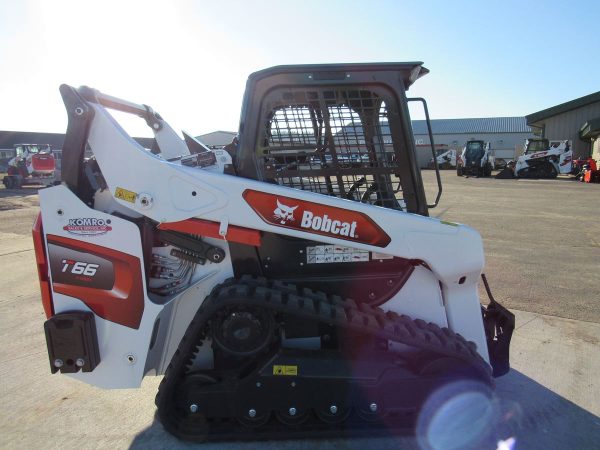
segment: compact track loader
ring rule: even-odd
[[[456,168],[458,176],[469,175],[480,177],[490,177],[493,169],[494,169],[494,159],[490,149],[490,143],[479,140],[469,140],[465,145],[462,152],[457,158]]]
[[[185,133],[183,141],[152,108],[118,99],[88,88],[60,87],[69,120],[63,151],[61,184],[39,191],[41,210],[33,231],[43,304],[47,317],[45,328],[51,370],[103,388],[137,388],[145,375],[164,375],[156,400],[160,420],[168,431],[182,439],[264,439],[305,436],[364,435],[406,426],[434,391],[461,378],[485,387],[509,370],[508,352],[515,317],[495,301],[482,308],[477,289],[485,261],[480,234],[466,226],[430,218],[417,160],[407,104],[406,89],[428,70],[418,63],[279,66],[250,75],[242,107],[238,143],[227,150],[211,150]],[[108,108],[141,116],[154,132],[157,146],[151,152],[138,145],[109,114]],[[95,156],[83,159],[88,144]]]
[[[524,154],[518,157],[515,165],[514,172],[515,176],[521,178],[555,178],[560,174],[569,174],[572,170],[573,162],[571,144],[570,140],[558,140],[550,141],[544,138],[538,139],[525,139],[525,150]]]

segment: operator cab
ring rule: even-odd
[[[240,142],[234,163],[237,175],[355,201],[425,215],[429,213],[418,165],[410,121],[405,92],[414,81],[429,72],[418,63],[280,66],[254,73],[249,77],[242,109],[239,133]]]
[[[49,145],[42,146],[37,144],[18,144],[14,145],[16,156],[22,156],[26,153],[31,154],[35,154],[50,153],[51,151]]]
[[[542,151],[546,151],[549,147],[549,139],[526,139],[526,148],[524,154],[530,154]]]
[[[466,145],[466,149],[465,154],[467,166],[474,162],[478,163],[483,158],[485,151],[485,145],[484,141],[476,140],[472,141],[468,141]]]

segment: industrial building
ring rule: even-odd
[[[572,141],[573,147],[573,153],[575,158],[589,156],[592,151],[592,146],[590,138],[582,138],[581,131],[585,124],[600,117],[600,91],[595,93],[536,112],[526,116],[526,120],[528,125],[536,130],[536,134],[541,136],[550,140],[561,140],[568,139]]]
[[[533,130],[528,126],[524,117],[493,117],[489,118],[437,119],[431,120],[431,124],[436,150],[447,149],[461,150],[468,140],[482,140],[489,143],[495,157],[506,161],[514,159],[521,154],[525,139],[534,137]],[[431,150],[426,120],[413,120],[412,125],[420,167],[426,167],[431,158]]]
[[[591,146],[591,158],[595,160],[598,163],[600,163],[600,115],[596,118],[588,121],[581,127],[579,135],[581,139],[585,142],[589,142]]]

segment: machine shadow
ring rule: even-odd
[[[505,441],[510,449],[510,441],[516,443],[516,448],[539,449],[573,449],[596,448],[600,440],[600,418],[559,395],[518,371],[512,369],[509,374],[497,380],[496,393],[492,403],[496,413],[494,422],[487,425],[488,429],[484,441],[473,442],[468,448],[495,449],[500,441]],[[390,437],[346,439],[342,437],[337,439],[246,442],[233,441],[198,444],[180,441],[166,432],[155,415],[153,424],[137,434],[131,444],[130,449],[166,448],[192,448],[200,446],[206,449],[313,449],[362,449],[366,448],[389,449],[417,449],[430,448],[420,444],[421,439],[412,434],[406,434]]]

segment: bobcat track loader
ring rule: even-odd
[[[456,170],[458,176],[469,175],[480,177],[490,177],[495,163],[494,158],[490,150],[490,143],[479,140],[468,140],[461,153],[457,158]]]
[[[544,138],[538,139],[525,139],[525,150],[524,154],[518,157],[515,165],[514,172],[517,178],[555,178],[560,174],[569,174],[573,166],[573,154],[570,140],[558,140],[550,141]]]
[[[163,427],[179,438],[197,441],[209,439],[266,439],[304,436],[363,435],[405,426],[437,388],[462,378],[490,387],[494,378],[509,371],[508,350],[515,318],[493,299],[486,309],[480,305],[477,288],[485,261],[480,234],[466,226],[430,218],[412,136],[405,91],[419,77],[429,72],[419,63],[278,66],[250,75],[242,107],[238,144],[230,151],[209,149],[186,134],[183,141],[152,108],[118,99],[88,88],[60,87],[69,119],[63,151],[62,184],[40,191],[41,212],[33,231],[42,300],[47,318],[45,329],[51,370],[102,388],[137,388],[145,375],[164,375],[155,401]],[[151,152],[138,145],[109,114],[109,108],[141,116],[154,131],[158,150]],[[87,144],[95,157],[83,161]]]

